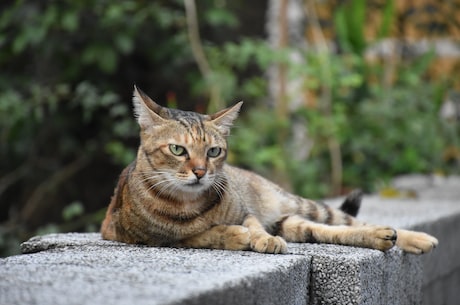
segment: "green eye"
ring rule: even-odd
[[[221,152],[221,148],[219,147],[213,147],[208,150],[207,155],[209,157],[215,157],[219,156]]]
[[[185,148],[179,145],[171,144],[170,143],[169,148],[171,152],[171,153],[177,156],[181,156],[186,154],[187,153]]]

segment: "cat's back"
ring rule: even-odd
[[[236,201],[245,207],[249,212],[258,216],[263,223],[271,223],[284,214],[288,214],[297,209],[296,196],[289,193],[276,184],[261,176],[253,172],[226,164],[224,169],[229,181],[228,195],[230,199]]]

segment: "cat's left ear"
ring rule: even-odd
[[[243,103],[242,101],[233,106],[220,111],[210,116],[212,122],[216,125],[223,135],[227,135],[226,136],[230,134],[230,129],[233,124],[233,122],[238,116],[239,112],[241,109]]]
[[[134,86],[133,99],[134,113],[137,120],[141,128],[147,129],[147,128],[163,124],[165,120],[163,116],[162,117],[163,107],[155,103],[152,99],[136,86]]]

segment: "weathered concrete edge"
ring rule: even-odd
[[[285,304],[302,305],[309,304],[309,289],[310,259],[306,257],[290,265],[288,269],[271,272],[264,272],[254,276],[248,276],[236,283],[226,284],[223,287],[207,291],[195,296],[171,303],[168,305],[192,305],[215,304]]]
[[[458,302],[449,302],[449,298],[453,298],[452,293],[457,294],[457,289],[453,289],[452,282],[460,283],[460,260],[457,255],[460,251],[460,243],[458,243],[458,232],[460,232],[460,178],[453,177],[439,186],[428,184],[426,177],[418,177],[421,181],[418,186],[414,184],[414,179],[408,179],[408,185],[404,185],[403,189],[412,189],[408,186],[416,186],[417,191],[421,195],[417,198],[394,198],[384,199],[378,196],[365,196],[358,218],[369,223],[390,225],[396,228],[404,228],[428,233],[439,239],[439,246],[430,253],[419,256],[423,266],[422,282],[423,304],[457,304]],[[327,202],[334,206],[340,205],[341,201],[336,199]],[[439,300],[441,296],[446,298]]]
[[[420,297],[420,268],[416,268],[420,260],[415,256],[404,254],[397,248],[385,253],[376,250],[321,244],[289,244],[290,256],[294,256],[295,260],[285,269],[276,269],[269,272],[260,272],[254,275],[245,276],[236,281],[227,282],[185,299],[181,299],[169,304],[331,304],[344,303],[361,304],[385,304],[387,299],[392,300],[393,304],[418,304]],[[31,253],[43,251],[70,251],[74,248],[95,247],[126,247],[141,248],[145,246],[125,244],[102,240],[98,233],[83,234],[77,233],[53,234],[33,238],[22,244],[23,253]],[[182,250],[187,254],[187,249]]]
[[[458,304],[458,289],[460,282],[460,260],[458,254],[460,251],[460,244],[458,241],[458,232],[460,232],[460,213],[454,213],[436,221],[415,225],[412,229],[426,232],[437,237],[440,242],[438,248],[429,254],[422,256],[423,271],[422,280],[422,299],[424,305],[435,304]]]
[[[26,241],[20,244],[21,253],[26,254],[35,253],[50,250],[86,246],[109,247],[146,247],[141,245],[132,245],[119,242],[102,240],[100,233],[55,233],[33,237]],[[61,237],[65,235],[65,239]]]
[[[266,270],[241,276],[237,279],[220,282],[216,279],[215,285],[210,289],[200,290],[184,298],[178,298],[174,301],[161,304],[238,304],[308,304],[308,288],[311,257],[302,255],[292,254],[283,256],[283,260],[289,256],[290,263],[282,263],[274,265]],[[74,250],[91,249],[101,249],[126,247],[128,249],[144,248],[149,251],[148,247],[140,245],[133,245],[103,240],[99,233],[67,233],[65,234],[51,234],[34,237],[20,245],[23,253],[28,254],[43,252],[63,252],[70,253]],[[213,250],[203,249],[176,249],[180,253],[186,255],[195,252],[207,253]],[[234,257],[241,255],[242,251],[227,251],[226,253]],[[251,252],[246,252],[248,256],[256,255],[265,256]]]
[[[290,254],[303,255],[305,264],[309,264],[308,275],[297,279],[309,285],[310,293],[302,290],[303,295],[308,294],[309,304],[331,304],[340,296],[349,300],[351,288],[354,304],[385,304],[385,300],[391,300],[392,304],[420,304],[420,286],[423,279],[424,291],[430,291],[429,286],[440,287],[436,284],[439,279],[450,275],[453,269],[460,270],[460,261],[457,257],[460,247],[456,240],[457,233],[460,229],[460,210],[455,202],[436,202],[435,200],[409,201],[400,200],[396,201],[368,198],[360,217],[372,223],[377,220],[381,223],[422,231],[435,235],[440,241],[440,246],[432,253],[421,256],[407,255],[396,249],[383,253],[378,251],[331,245],[289,244]],[[242,280],[196,296],[190,296],[186,303],[193,301],[197,304],[209,300],[225,298],[241,295],[241,290],[252,290],[253,295],[261,292],[262,286],[271,285],[285,291],[287,285],[282,285],[278,279],[278,273],[261,273],[254,276],[249,276]],[[81,239],[78,234],[69,234],[72,240],[68,242],[53,240],[50,236],[33,238],[22,245],[24,253],[78,247],[87,244],[88,240]],[[116,247],[143,247],[110,242],[101,240],[98,234],[93,234],[93,246]],[[342,264],[352,268],[354,273],[343,276],[338,271]],[[289,285],[296,282],[287,276]],[[330,285],[329,279],[335,277],[335,282]],[[439,288],[430,290],[439,294]],[[425,292],[422,299],[430,298]],[[423,262],[423,274],[419,262]],[[344,277],[345,282],[341,281],[340,276]],[[329,287],[323,284],[328,281]],[[398,297],[398,302],[393,298]],[[294,305],[295,300],[291,300]]]

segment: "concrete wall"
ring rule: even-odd
[[[270,255],[251,252],[196,249],[157,248],[123,244],[101,240],[99,233],[78,234],[74,233],[40,236],[23,243],[22,250],[26,254],[0,259],[0,304],[247,304],[453,304],[459,304],[457,295],[460,284],[460,265],[458,235],[460,231],[460,206],[457,195],[460,184],[455,183],[450,190],[451,197],[434,193],[434,198],[422,192],[419,199],[382,199],[376,196],[365,197],[360,217],[369,222],[422,230],[438,237],[440,244],[434,252],[421,256],[406,254],[395,248],[385,253],[374,250],[332,245],[306,244],[289,244],[289,253],[285,255]],[[340,200],[331,200],[330,205],[337,205]]]
[[[290,244],[290,253],[285,255],[270,255],[238,251],[155,248],[126,245],[101,240],[99,234],[72,234],[47,235],[35,238],[23,244],[23,251],[29,254],[5,258],[0,263],[0,304],[219,304],[415,304],[419,304],[422,273],[420,257],[407,255],[396,249],[383,253],[379,251],[332,245],[313,245]]]
[[[456,214],[447,216],[438,221],[418,226],[416,228],[424,229],[434,235],[439,237],[440,245],[436,252],[432,256],[424,257],[422,259],[424,269],[422,291],[424,305],[439,304],[460,304],[460,214]],[[460,205],[459,201],[456,205]]]

